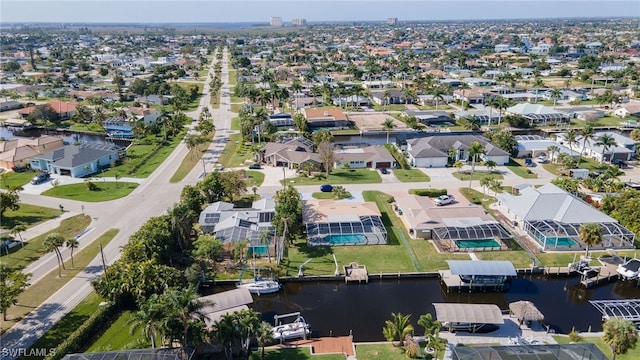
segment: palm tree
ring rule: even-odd
[[[166,108],[162,107],[156,120],[158,122],[162,124],[163,128],[163,140],[166,141],[167,139],[167,134],[166,127],[168,122],[169,122],[171,117],[171,113]]]
[[[65,244],[67,248],[71,249],[71,252],[70,257],[71,255],[72,268],[75,268],[73,255],[74,249],[78,248],[79,244],[79,242],[77,239],[73,238],[69,239],[68,239]]]
[[[271,253],[270,248],[271,238],[272,234],[270,230],[263,230],[260,235],[259,242],[262,245],[267,245],[268,260],[270,264],[271,262]]]
[[[562,94],[561,90],[557,88],[554,88],[550,93],[549,95],[551,99],[553,99],[554,102],[553,103],[554,109],[556,106],[557,100],[561,98]]]
[[[468,150],[469,156],[472,160],[472,166],[470,180],[470,182],[473,177],[473,175],[475,170],[475,166],[478,159],[478,156],[484,154],[485,150],[483,146],[479,142],[475,141],[471,144],[471,145]]]
[[[207,317],[202,311],[205,307],[214,305],[210,302],[199,300],[199,297],[194,287],[189,287],[185,289],[171,289],[164,293],[167,297],[170,308],[170,311],[182,325],[183,335],[182,343],[183,347],[188,347],[188,332],[191,322],[195,319],[203,321]]]
[[[151,295],[151,296],[139,305],[139,310],[133,313],[128,322],[130,326],[130,335],[134,334],[139,328],[142,328],[143,335],[151,339],[152,348],[156,349],[156,341],[161,330],[162,326],[166,319],[167,312],[161,300],[156,293]]]
[[[261,359],[264,359],[265,349],[265,345],[273,341],[273,337],[272,326],[267,322],[262,322],[260,323],[255,331],[255,335],[256,341],[258,345],[261,349]]]
[[[502,117],[503,110],[506,110],[509,106],[509,102],[506,98],[502,97],[498,97],[495,105],[499,110],[499,114],[498,125],[500,125]]]
[[[501,191],[502,189],[502,182],[497,179],[492,179],[489,184],[489,188],[493,191],[494,191],[494,197],[497,197],[497,192]]]
[[[20,233],[26,231],[27,227],[23,224],[19,223],[20,224],[17,224],[12,228],[10,233],[14,235],[18,235],[21,241],[21,244],[23,248],[24,246],[24,241]]]
[[[388,105],[389,101],[390,94],[390,90],[386,89],[383,93],[384,105],[383,112],[386,112],[386,106]]]
[[[480,180],[479,182],[481,187],[483,188],[483,191],[484,199],[486,199],[486,192],[491,182],[492,178],[489,176],[483,176]]]
[[[479,130],[481,127],[480,122],[475,115],[476,114],[474,114],[469,117],[467,117],[463,118],[463,125],[466,130],[475,131]]]
[[[233,354],[233,350],[235,346],[242,338],[242,334],[238,331],[237,320],[233,314],[223,314],[219,320],[215,322],[213,327],[217,340],[221,345],[227,359],[231,359]]]
[[[577,140],[578,134],[577,130],[573,129],[568,130],[565,135],[565,140],[570,150],[571,157],[573,157],[573,146],[579,142]]]
[[[604,163],[605,159],[605,154],[610,148],[615,146],[616,144],[616,140],[609,134],[605,133],[596,139],[596,145],[601,146],[603,148],[601,156],[601,163]],[[613,158],[613,152],[610,156],[609,161],[610,165]]]
[[[582,142],[582,149],[583,153],[585,148],[586,149],[587,142],[588,142],[593,139],[594,135],[594,130],[593,125],[589,124],[585,124],[585,126],[581,129],[578,132],[581,138]],[[579,163],[580,163],[582,158],[580,155],[579,159]]]
[[[399,341],[398,346],[403,346],[405,337],[413,332],[413,327],[409,321],[411,314],[405,315],[401,313],[392,313],[392,320],[385,320],[385,329],[389,330],[382,330],[385,332],[385,336],[391,334],[392,334],[392,340],[398,339]]]
[[[440,99],[441,101],[445,101],[444,100],[445,91],[442,89],[438,87],[434,87],[431,93],[436,104],[436,112],[438,109],[438,99]]]
[[[386,132],[386,142],[388,145],[389,141],[389,136],[392,129],[395,128],[395,125],[391,119],[386,119],[383,123],[383,130],[387,131]]]
[[[488,126],[491,126],[492,115],[493,109],[495,106],[496,108],[499,101],[497,96],[491,96],[486,100],[485,105],[489,107],[490,112],[488,122]]]
[[[63,246],[65,239],[61,234],[57,233],[50,233],[45,239],[44,243],[45,251],[49,252],[51,251],[55,252],[58,264],[59,272],[59,277],[61,277],[61,272],[64,267],[63,259],[59,249],[60,246]]]
[[[559,147],[555,145],[550,145],[552,146],[547,147],[547,150],[550,155],[550,161],[553,162],[555,161],[555,154],[557,154],[560,152],[560,148]]]
[[[497,163],[495,161],[491,160],[487,160],[485,163],[485,165],[490,173],[497,167]]]
[[[581,241],[586,245],[586,253],[588,256],[589,247],[595,245],[600,244],[602,241],[603,230],[601,225],[597,223],[583,223],[579,228],[579,233]]]
[[[467,83],[463,82],[458,86],[458,90],[461,90],[461,96],[462,94],[461,101],[461,106],[463,111],[466,110],[465,103],[465,94],[466,90],[470,89],[469,85]]]

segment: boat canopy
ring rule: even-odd
[[[436,317],[439,322],[461,323],[494,324],[504,324],[504,320],[500,308],[494,304],[472,304],[450,303],[433,303],[436,311]]]
[[[516,270],[512,263],[508,261],[495,261],[461,260],[447,260],[450,270],[453,275],[474,276],[516,276],[517,274]]]
[[[245,305],[252,303],[253,299],[248,289],[239,288],[198,298],[201,301],[207,302],[211,305],[206,306],[202,309],[202,313],[206,315],[205,322],[207,328],[211,328],[215,322],[219,320],[223,315],[249,308]]]

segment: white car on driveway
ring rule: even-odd
[[[441,206],[453,203],[454,199],[454,196],[452,195],[441,195],[434,200],[436,206]]]

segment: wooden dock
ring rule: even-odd
[[[574,270],[568,267],[545,267],[544,270],[544,274],[547,275],[564,276],[573,274]]]
[[[439,270],[439,274],[442,282],[446,287],[448,293],[453,290],[460,292],[464,290],[471,292],[474,290],[488,291],[486,290],[495,291],[503,291],[505,287],[504,283],[500,284],[477,282],[464,282],[459,275],[453,275],[450,270]]]
[[[589,278],[584,278],[579,282],[587,288],[601,284],[609,283],[609,282],[618,280],[620,275],[616,272],[617,266],[612,264],[607,263],[603,263],[603,265],[599,270],[598,274],[596,276]]]
[[[353,262],[348,265],[344,265],[345,275],[345,282],[353,282],[355,281],[368,283],[368,273],[365,265],[360,265],[354,262]]]

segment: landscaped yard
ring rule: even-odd
[[[255,161],[254,158],[254,151],[251,144],[244,144],[242,141],[242,134],[231,134],[217,162],[228,168],[231,167],[245,166]],[[260,144],[255,144],[256,148],[260,146]]]
[[[425,173],[418,169],[407,169],[409,170],[401,169],[393,169],[393,172],[399,181],[404,182],[426,182],[430,181],[429,176],[425,174]]]
[[[510,171],[519,176],[526,179],[533,179],[537,178],[537,175],[524,165],[524,159],[518,159],[510,158],[509,163],[505,165]]]
[[[20,203],[18,210],[6,210],[2,217],[1,227],[5,229],[11,229],[18,224],[22,224],[29,227],[54,218],[63,213],[59,209],[55,209]]]
[[[500,173],[492,171],[485,170],[481,170],[477,169],[471,175],[471,169],[465,170],[455,171],[451,174],[455,177],[463,181],[469,181],[471,177],[473,181],[474,180],[479,180],[484,177],[489,177],[492,179],[503,179],[504,177]]]
[[[246,180],[247,187],[250,191],[253,186],[260,187],[264,181],[265,175],[264,173],[260,171],[251,170],[247,170],[245,171],[244,171],[246,179]]]
[[[533,260],[529,257],[525,251],[521,250],[514,250],[512,251],[497,251],[475,252],[475,255],[481,260],[493,261],[502,260],[509,261],[513,263],[514,267],[518,269],[531,268],[531,264]]]
[[[135,348],[147,348],[151,346],[151,339],[143,336],[142,327],[139,327],[136,332],[130,334],[130,327],[129,322],[132,318],[133,312],[128,310],[120,313],[118,317],[114,321],[109,328],[108,328],[87,348],[86,352],[102,352]],[[158,345],[160,343],[158,338],[157,343]]]
[[[296,178],[286,179],[287,184],[300,185],[340,184],[372,183],[379,183],[382,181],[380,176],[377,171],[369,169],[334,169],[327,179],[324,173],[316,173],[314,177],[310,178],[304,173]]]
[[[356,357],[359,359],[386,360],[394,360],[408,358],[404,355],[404,351],[402,347],[394,347],[391,343],[385,344],[356,344]],[[437,355],[440,360],[444,357],[444,351]],[[426,355],[426,359],[431,359],[430,355]],[[413,318],[418,316],[418,313],[411,317],[415,321]],[[415,331],[417,336],[419,331]],[[419,326],[418,329],[422,329]]]
[[[167,144],[161,146],[155,154],[151,155],[157,145],[153,144],[138,144],[130,146],[127,150],[127,155],[122,164],[118,165],[94,176],[99,177],[115,177],[116,174],[123,177],[128,177],[145,178],[151,174],[157,167],[161,165],[182,140],[184,134],[182,134],[168,140]]]
[[[104,233],[89,245],[78,252],[74,254],[73,265],[71,259],[65,261],[65,269],[62,270],[62,277],[59,277],[57,268],[46,275],[33,286],[26,289],[18,298],[18,305],[9,308],[8,313],[9,321],[2,322],[2,329],[4,330],[9,328],[15,324],[17,320],[23,317],[42,303],[60,289],[68,282],[81,272],[100,253],[100,245],[105,246],[117,235],[118,229],[111,229]],[[68,235],[64,238],[70,238]]]
[[[42,195],[53,197],[89,202],[99,202],[108,201],[121,198],[130,194],[138,185],[138,183],[124,182],[105,182],[98,180],[92,182],[97,186],[97,190],[89,190],[86,182],[80,183],[55,186],[48,190],[42,193]]]
[[[612,354],[611,349],[602,339],[602,337],[592,337],[590,336],[583,339],[582,343],[594,343],[608,358],[612,358]],[[636,348],[630,350],[625,354],[621,354],[616,356],[616,360],[635,360],[640,359],[640,346],[636,346]],[[564,344],[571,343],[570,337],[566,336],[556,336],[558,335],[552,337],[559,343]]]
[[[322,360],[344,360],[344,355],[340,354],[323,354],[325,355],[311,354],[310,348],[304,347],[300,347],[296,348],[268,349],[266,349],[264,358],[262,358],[260,349],[253,351],[249,359],[252,360]]]
[[[602,164],[597,161],[590,158],[582,157],[581,156],[581,160],[577,168],[587,169],[591,172],[594,171],[601,172],[606,170],[609,165],[606,163]],[[555,175],[560,175],[563,168],[561,164],[555,163],[547,163],[542,165],[544,169],[550,172]]]
[[[0,174],[0,187],[4,189],[14,187],[20,187],[25,185],[29,183],[31,179],[39,173],[35,171],[29,170],[27,171],[19,172],[7,171]]]

